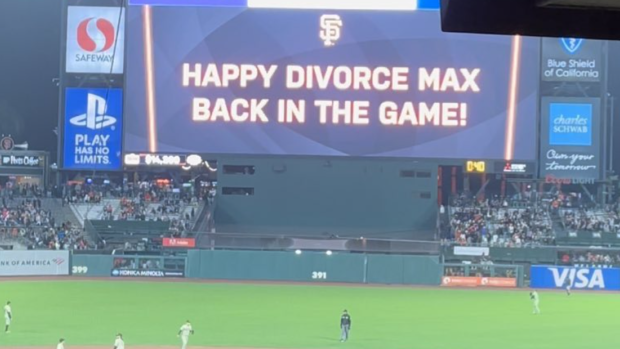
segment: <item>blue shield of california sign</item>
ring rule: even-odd
[[[584,42],[584,39],[572,38],[562,38],[561,37],[560,42],[564,49],[567,53],[572,55],[579,51],[582,46]]]

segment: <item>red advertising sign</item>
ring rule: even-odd
[[[477,277],[472,277],[450,276],[446,276],[442,278],[442,286],[461,287],[476,287],[481,285],[481,278]]]
[[[195,239],[193,238],[164,238],[163,241],[163,246],[166,247],[171,247],[190,248],[194,248],[195,246]]]
[[[481,277],[472,277],[450,276],[444,276],[442,279],[442,286],[455,287],[505,287],[512,288],[517,287],[517,280],[514,278]]]
[[[481,281],[481,286],[490,287],[505,287],[512,288],[517,287],[517,280],[514,278],[503,278],[493,277],[490,277],[486,278],[482,278]]]

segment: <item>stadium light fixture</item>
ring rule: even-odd
[[[205,159],[204,164],[209,171],[213,172],[217,172],[217,167],[211,167],[211,166],[207,160],[206,161]]]

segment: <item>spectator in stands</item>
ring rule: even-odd
[[[547,208],[541,205],[535,205],[528,201],[518,201],[519,208],[511,208],[508,201],[497,196],[492,199],[480,200],[471,199],[461,196],[453,201],[450,211],[451,215],[449,234],[442,234],[460,244],[480,244],[484,246],[506,246],[515,247],[554,243],[551,218]]]

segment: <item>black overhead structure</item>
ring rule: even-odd
[[[556,37],[570,37],[615,40],[620,38],[620,0],[441,0],[442,31],[488,34],[517,34],[531,36]]]

